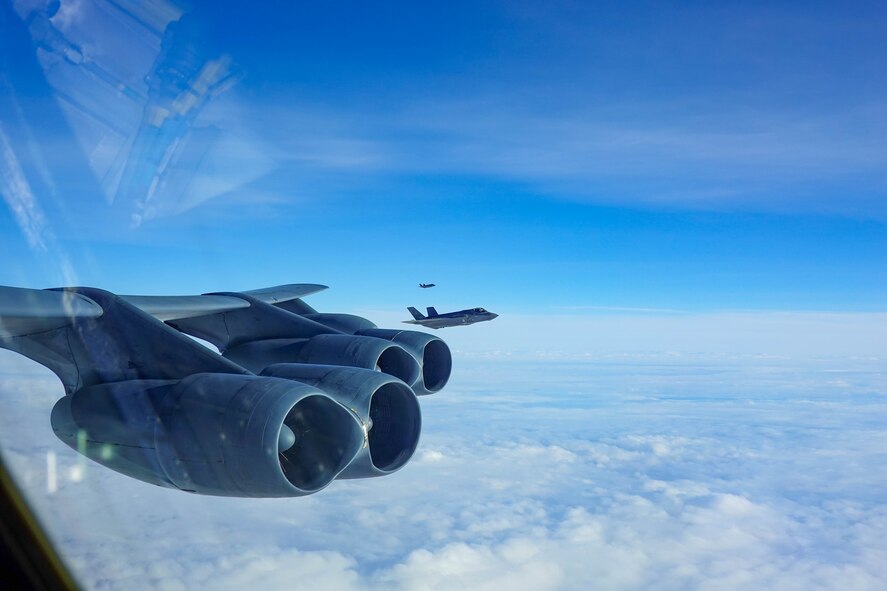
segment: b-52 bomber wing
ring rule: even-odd
[[[64,443],[104,466],[146,482],[199,494],[252,497],[302,496],[319,491],[336,478],[360,478],[386,475],[404,466],[416,450],[422,421],[417,397],[440,391],[449,379],[453,359],[442,340],[420,332],[384,329],[357,315],[320,313],[300,299],[325,288],[317,284],[293,284],[243,292],[225,292],[193,296],[121,296],[99,289],[82,287],[45,290],[0,287],[0,345],[45,365],[59,377],[66,393],[52,409],[50,420],[55,433]],[[198,343],[188,335],[211,342],[220,353]]]
[[[119,296],[128,302],[163,321],[202,316],[250,307],[249,302],[237,297],[210,294],[195,296]],[[292,301],[325,290],[327,286],[316,284],[289,284],[273,287],[246,291],[242,293],[268,304],[279,304]]]

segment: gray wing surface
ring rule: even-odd
[[[327,289],[327,286],[318,284],[286,284],[283,285],[246,291],[242,292],[266,303],[275,304],[301,298]]]
[[[438,392],[448,382],[453,362],[446,343],[422,332],[379,328],[367,319],[347,314],[318,313],[300,299],[326,287],[314,284],[292,284],[245,292],[221,292],[190,296],[123,296],[87,286],[40,290],[0,287],[0,347],[20,354],[50,369],[60,380],[66,395],[54,403],[49,424],[60,440],[80,454],[122,474],[153,484],[200,494],[240,497],[294,497],[315,493],[337,478],[361,478],[386,475],[401,468],[415,452],[422,423],[417,396]],[[221,355],[192,340],[192,335],[215,344]]]
[[[89,298],[76,293],[0,286],[0,338],[15,337],[49,331],[71,324],[72,318],[97,318],[103,315],[103,308]]]
[[[215,295],[169,296],[134,296],[126,295],[120,297],[131,304],[162,321],[182,319],[210,315],[242,308],[247,308],[251,305],[245,300],[229,296]]]
[[[162,321],[166,321],[207,316],[250,307],[250,303],[243,299],[227,295],[207,294],[205,295],[179,296],[119,296],[124,300]],[[265,303],[274,304],[301,298],[326,289],[327,286],[316,284],[288,284],[241,292]]]

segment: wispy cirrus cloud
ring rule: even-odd
[[[17,222],[29,245],[34,249],[45,252],[47,248],[45,240],[45,235],[48,229],[46,218],[35,197],[1,123],[0,124],[0,192]]]
[[[9,139],[0,121],[0,196],[2,196],[32,251],[51,258],[60,278],[68,284],[76,284],[76,273],[67,255],[58,244],[51,225],[29,183]]]
[[[548,109],[521,95],[510,95],[510,100],[469,94],[464,98],[431,102],[400,100],[396,108],[380,111],[363,106],[344,106],[334,113],[308,104],[273,107],[257,116],[275,121],[270,133],[284,159],[303,161],[319,167],[361,172],[481,176],[526,186],[551,197],[605,204],[679,209],[841,214],[880,219],[887,218],[883,204],[887,182],[882,172],[887,162],[887,111],[873,105],[846,105],[832,113],[795,113],[778,106],[758,111],[739,105],[712,105],[708,99],[687,99],[677,106],[673,100],[622,103],[589,108]]]

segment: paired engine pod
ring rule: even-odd
[[[338,478],[357,478],[386,475],[399,469],[412,457],[418,444],[421,427],[421,415],[418,400],[409,386],[393,377],[366,369],[319,365],[293,364],[278,364],[265,369],[263,375],[297,380],[320,389],[356,414],[363,425],[366,433],[366,444]]]
[[[442,389],[448,381],[452,370],[452,355],[447,345],[438,337],[417,331],[373,328],[358,330],[357,335],[386,339],[399,345],[411,353],[421,365],[421,376],[415,381],[410,383],[417,395],[426,395],[434,393]]]
[[[418,360],[401,346],[386,339],[342,334],[321,334],[308,339],[271,339],[249,342],[226,350],[223,356],[256,373],[260,373],[268,366],[280,363],[300,363],[345,366],[377,370],[410,384],[418,379],[421,369]]]
[[[372,321],[357,315],[338,313],[307,313],[302,315],[306,318],[318,322],[335,330],[349,334],[353,334],[360,330],[375,328],[377,327]]]

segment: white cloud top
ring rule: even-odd
[[[2,447],[55,541],[87,588],[169,589],[254,587],[370,590],[741,589],[882,589],[887,581],[887,548],[881,536],[887,520],[882,467],[887,441],[887,383],[878,363],[843,360],[839,374],[812,363],[736,360],[710,364],[651,363],[460,361],[447,394],[423,398],[424,432],[416,459],[403,470],[383,479],[337,482],[318,495],[297,499],[259,500],[201,497],[145,485],[87,462],[56,441],[49,428],[48,411],[60,391],[54,379],[5,351],[0,360],[7,411],[2,418]],[[47,453],[55,454],[57,492],[47,493]]]

